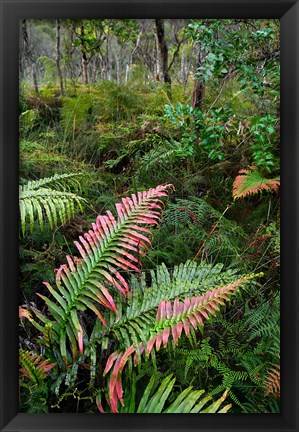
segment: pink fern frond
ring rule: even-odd
[[[264,190],[269,191],[277,191],[280,185],[280,178],[268,179],[263,177],[259,171],[254,167],[249,168],[241,170],[238,175],[235,179],[233,186],[233,199],[243,198],[250,195],[255,194]]]

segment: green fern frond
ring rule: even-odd
[[[146,153],[141,162],[141,166],[140,170],[144,170],[147,171],[161,164],[165,165],[166,164],[174,160],[176,156],[177,151],[175,147],[170,143],[164,140],[163,146],[156,147],[151,150],[147,153]]]
[[[24,190],[21,186],[19,194],[19,203],[22,233],[24,236],[26,229],[26,225],[28,222],[31,233],[33,230],[35,221],[37,221],[42,230],[45,217],[48,221],[52,229],[58,226],[58,221],[63,224],[75,214],[76,205],[82,212],[83,205],[87,201],[83,198],[70,192],[65,192],[42,188],[36,189],[30,189]]]
[[[44,300],[53,319],[53,321],[35,309],[34,312],[43,324],[52,322],[53,338],[60,346],[61,355],[67,365],[68,362],[67,340],[71,343],[73,358],[77,358],[77,353],[83,354],[83,342],[84,332],[79,311],[91,310],[104,325],[108,325],[97,307],[103,306],[117,314],[116,306],[110,293],[112,289],[120,292],[126,297],[129,292],[129,285],[119,271],[140,271],[139,256],[143,254],[150,245],[151,231],[143,226],[158,225],[160,219],[163,203],[160,199],[168,196],[168,192],[173,186],[168,184],[157,187],[122,199],[122,203],[116,204],[117,220],[109,210],[104,216],[99,215],[89,232],[79,237],[79,241],[74,242],[82,258],[66,256],[68,263],[61,266],[56,272],[56,286],[55,290],[49,283],[43,282],[52,296],[53,300],[46,296],[37,294]]]
[[[160,304],[166,299],[170,302],[183,300],[188,296],[192,297],[195,296],[205,295],[215,288],[227,285],[235,282],[238,278],[236,271],[232,270],[223,271],[223,264],[214,265],[203,262],[199,263],[192,261],[188,261],[184,264],[177,266],[170,272],[163,263],[156,271],[151,271],[151,282],[150,287],[146,286],[145,275],[140,279],[132,278],[131,286],[132,288],[132,296],[128,299],[126,304],[118,308],[120,317],[116,320],[113,316],[109,324],[110,331],[112,331],[116,338],[123,341],[122,349],[127,349],[132,344],[138,349],[139,344],[147,341],[156,319],[157,310]]]
[[[178,237],[181,233],[184,237],[191,234],[192,240],[196,239],[197,245],[202,245],[201,249],[204,256],[212,255],[217,256],[217,260],[224,262],[231,261],[242,254],[247,237],[243,229],[235,222],[224,216],[224,214],[217,210],[204,199],[195,197],[187,199],[177,199],[176,203],[170,203],[166,211],[163,220],[163,225],[172,228]],[[190,227],[195,227],[191,232]]]
[[[84,173],[78,172],[80,173],[55,174],[54,176],[40,179],[38,180],[31,180],[21,187],[19,191],[24,192],[31,190],[36,190],[42,188],[59,190],[64,191],[68,190],[73,190],[77,192],[82,190],[82,182],[88,177],[88,173]]]
[[[158,351],[162,345],[166,347],[171,338],[176,344],[184,331],[187,336],[193,326],[194,330],[202,327],[204,320],[208,320],[215,315],[221,305],[253,278],[260,275],[247,275],[212,290],[207,290],[204,295],[200,296],[185,297],[181,302],[177,296],[173,303],[169,300],[163,300],[159,303],[155,319],[151,311],[146,314],[141,313],[142,307],[139,302],[135,303],[136,309],[139,311],[138,316],[133,319],[130,313],[134,313],[134,309],[131,309],[127,317],[127,321],[122,323],[121,327],[117,322],[112,329],[121,340],[128,344],[132,341],[132,344],[124,351],[118,350],[110,355],[105,368],[104,376],[112,369],[109,385],[109,403],[113,412],[117,412],[117,403],[119,399],[122,404],[122,390],[121,375],[122,371],[130,357],[134,354],[134,362],[138,363],[143,352],[148,356],[154,349]],[[169,294],[166,298],[170,298]]]
[[[146,389],[137,409],[137,413],[161,413],[161,412],[170,414],[175,413],[175,414],[184,413],[214,413],[218,412],[225,413],[231,408],[231,404],[224,406],[219,410],[227,395],[227,390],[218,400],[214,401],[207,406],[207,403],[211,401],[212,398],[208,396],[204,396],[205,390],[193,390],[191,386],[187,388],[166,408],[165,407],[168,397],[173,389],[176,380],[170,375],[163,380],[158,389],[153,389],[154,379],[151,379]]]
[[[227,413],[230,409],[232,405],[231,404],[223,405],[229,391],[225,391],[221,397],[214,401],[211,396],[205,394],[205,390],[193,390],[192,385],[182,391],[180,395],[176,397],[174,401],[170,402],[169,397],[173,391],[176,379],[170,374],[164,378],[162,382],[157,387],[157,382],[155,374],[152,376],[145,389],[142,397],[138,404],[136,412],[134,408],[135,404],[124,404],[124,406],[120,408],[120,413],[158,413],[179,414],[190,413],[194,414],[215,413]],[[99,397],[98,400],[98,406],[101,411],[104,412]]]
[[[56,363],[49,363],[49,359],[43,360],[42,356],[19,349],[19,360],[21,367],[20,371],[23,375],[31,380],[35,384],[40,384],[44,380],[48,373],[52,368],[56,366]]]
[[[245,324],[250,332],[250,340],[257,339],[267,339],[280,338],[280,300],[278,295],[270,302],[263,302],[257,307],[253,309],[247,310],[244,317],[245,319]]]
[[[271,179],[264,178],[260,172],[256,168],[252,167],[253,168],[241,170],[239,174],[236,178],[233,185],[233,199],[243,198],[249,195],[258,193],[265,190],[268,191],[277,191],[280,184],[280,178],[278,177]]]

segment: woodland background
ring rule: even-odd
[[[72,361],[69,342],[62,341],[49,319],[50,314],[59,322],[57,307],[40,298],[37,294],[50,298],[45,281],[55,286],[55,268],[66,262],[65,255],[79,255],[73,242],[89,230],[96,217],[114,209],[123,197],[171,183],[174,189],[167,199],[160,225],[154,228],[151,247],[144,256],[135,248],[137,259],[142,265],[139,275],[128,265],[123,273],[133,290],[143,293],[155,284],[154,294],[161,302],[176,298],[182,300],[188,290],[208,301],[205,293],[235,280],[242,275],[262,273],[214,316],[210,316],[201,331],[183,332],[177,343],[156,349],[135,368],[132,362],[122,371],[124,406],[117,405],[120,412],[163,412],[183,394],[179,412],[200,412],[198,391],[203,389],[211,412],[217,412],[221,403],[227,403],[222,412],[263,413],[279,412],[279,354],[280,350],[279,277],[280,251],[279,223],[280,217],[279,186],[279,103],[280,97],[279,46],[279,21],[246,19],[152,20],[57,20],[20,20],[19,92],[20,178],[20,405],[22,412],[82,412],[113,411],[121,393],[116,395],[103,374],[107,360],[116,351],[134,346],[138,361],[144,356],[137,347],[153,330],[148,329],[156,313],[144,312],[136,299],[134,307],[136,322],[117,334],[111,317],[109,331],[94,330],[94,314],[79,308],[70,325],[82,329],[85,352]],[[54,300],[64,309],[64,302],[56,296]],[[33,315],[42,320],[42,327],[33,320]],[[124,318],[126,302],[120,306]],[[71,339],[74,358],[76,349]],[[91,340],[96,333],[99,341]]]

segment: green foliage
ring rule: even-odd
[[[58,219],[63,224],[75,214],[76,204],[81,211],[86,200],[75,194],[65,190],[74,185],[76,189],[80,184],[77,178],[85,175],[81,173],[73,173],[71,174],[56,175],[50,178],[46,178],[35,181],[29,181],[27,184],[20,186],[19,200],[22,236],[25,234],[27,221],[31,232],[34,227],[35,221],[37,221],[42,231],[45,217],[53,230],[58,224]]]
[[[197,108],[193,108],[189,105],[182,105],[180,102],[174,109],[169,105],[165,105],[165,117],[169,119],[174,127],[181,131],[179,141],[181,146],[181,150],[177,155],[181,157],[191,157],[200,153],[202,158],[204,153],[209,160],[223,160],[224,156],[223,149],[224,143],[228,134],[232,126],[229,122],[232,116],[232,112],[229,107],[212,108],[207,112],[201,111]]]
[[[226,413],[231,408],[231,404],[220,407],[227,397],[227,392],[224,393],[221,398],[211,403],[207,407],[207,403],[211,401],[212,398],[208,396],[204,396],[204,390],[193,391],[191,386],[187,388],[169,405],[169,397],[175,384],[175,378],[172,378],[172,375],[167,376],[161,383],[157,389],[156,376],[153,375],[145,389],[143,396],[140,401],[137,408],[136,413],[173,413],[177,414],[188,413]],[[123,413],[135,412],[135,410],[131,411],[125,408],[120,411]]]
[[[234,199],[241,198],[264,191],[277,191],[280,184],[280,178],[268,179],[263,177],[260,172],[256,169],[253,168],[248,170],[241,170],[239,174],[236,178],[234,182],[233,189],[233,195]]]
[[[55,83],[56,78],[57,74],[56,61],[46,56],[41,56],[40,58],[39,56],[39,61],[43,64],[44,68],[44,81],[48,83]]]
[[[259,168],[268,172],[272,172],[277,166],[277,162],[273,154],[273,147],[277,146],[277,137],[276,130],[277,124],[279,119],[269,115],[264,117],[259,118],[257,117],[253,117],[251,123],[250,131],[253,137],[253,143],[251,146],[252,155],[254,164]]]
[[[49,359],[43,360],[42,357],[35,354],[32,354],[23,350],[19,350],[19,360],[22,367],[21,369],[21,373],[35,384],[39,385],[45,378],[46,374],[56,365],[55,363],[49,364]]]
[[[77,413],[112,412],[226,412],[229,404],[231,413],[278,413],[280,389],[279,266],[280,245],[279,226],[279,193],[263,193],[279,189],[279,20],[227,19],[165,20],[165,31],[171,87],[160,80],[154,20],[60,20],[60,62],[64,91],[63,97],[58,83],[56,21],[26,20],[28,42],[20,40],[20,199],[21,203],[20,270],[20,411],[25,412]],[[164,207],[162,200],[170,182],[176,188]],[[201,87],[202,103],[196,103],[196,90]],[[84,204],[84,214],[76,214]]]
[[[98,93],[98,99],[95,111],[100,117],[101,120],[115,122],[124,121],[129,122],[134,119],[134,117],[142,112],[142,100],[137,92],[132,89],[128,86],[122,85],[121,86],[108,81],[103,81],[95,86]]]
[[[20,178],[23,183],[22,179],[31,178],[51,177],[57,173],[61,174],[67,172],[75,172],[82,171],[82,169],[89,170],[89,168],[78,161],[72,160],[68,157],[57,150],[57,144],[52,143],[53,136],[46,133],[40,137],[38,141],[34,141],[22,140],[19,147],[20,151]]]
[[[26,135],[31,130],[37,125],[38,121],[39,120],[37,111],[33,109],[31,109],[22,112],[19,118],[19,127],[21,132]]]
[[[193,256],[211,258],[217,259],[220,262],[232,263],[238,261],[239,257],[242,253],[247,236],[238,224],[224,216],[224,214],[217,210],[203,198],[193,198],[191,199],[178,199],[175,203],[171,203],[166,212],[162,227],[169,229],[178,237],[182,236],[184,238],[190,234],[189,244],[192,244],[192,239],[196,240],[197,248]],[[241,268],[239,262],[237,267]]]
[[[62,118],[61,122],[64,132],[64,140],[75,134],[78,129],[87,123],[93,106],[94,100],[91,94],[82,92],[77,96],[71,97],[73,98],[65,97],[63,100],[63,105],[61,111]]]
[[[54,302],[44,295],[38,294],[47,305],[53,321],[38,311],[34,311],[38,318],[44,323],[51,323],[54,332],[53,337],[60,346],[60,352],[65,364],[69,362],[66,345],[66,339],[70,340],[74,360],[77,356],[77,344],[81,355],[83,351],[83,330],[78,317],[78,310],[83,311],[87,309],[93,311],[106,327],[106,322],[96,305],[102,305],[118,314],[114,301],[106,286],[117,289],[125,296],[129,290],[127,283],[117,268],[139,271],[139,261],[129,251],[141,253],[150,245],[150,240],[143,233],[152,233],[141,225],[153,224],[157,226],[161,208],[159,197],[167,196],[167,191],[172,185],[158,187],[123,200],[123,204],[116,204],[118,219],[117,221],[109,210],[106,216],[99,216],[93,226],[93,230],[89,230],[84,237],[79,237],[80,243],[76,241],[75,244],[81,256],[81,260],[67,256],[68,265],[63,265],[58,269],[56,277],[56,289],[53,289],[49,283],[43,282],[56,301]],[[39,323],[36,328],[40,328]]]

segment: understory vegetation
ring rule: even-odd
[[[20,24],[20,97],[19,101],[20,169],[20,300],[19,313],[20,411],[31,413],[275,413],[280,411],[280,269],[279,50],[279,22],[275,20],[230,19],[182,20],[102,20],[23,20]]]

